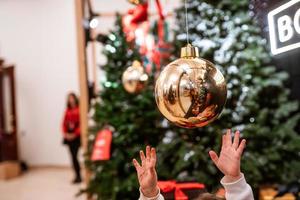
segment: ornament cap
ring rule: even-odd
[[[181,48],[181,58],[195,58],[199,57],[199,52],[198,48],[191,45],[192,44],[187,44],[187,46]]]

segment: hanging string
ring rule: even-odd
[[[187,0],[185,0],[184,5],[185,3],[185,20],[186,28],[187,40],[187,44],[189,44],[189,32],[188,23],[187,8]]]

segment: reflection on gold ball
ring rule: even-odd
[[[144,68],[143,67],[139,61],[134,61],[132,65],[125,70],[122,76],[122,80],[123,86],[128,93],[137,93],[141,91],[145,86],[148,80],[148,75],[144,72]]]
[[[221,112],[226,101],[227,91],[225,79],[220,71],[210,62],[204,59],[198,58],[198,50],[190,45],[182,49],[181,58],[174,61],[165,67],[156,82],[155,91],[155,97],[157,105],[161,113],[170,121],[181,127],[188,128],[202,127],[215,120]]]

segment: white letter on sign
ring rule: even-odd
[[[294,26],[297,33],[300,34],[300,10],[299,8],[295,14],[294,19]]]
[[[283,16],[278,18],[278,28],[279,38],[280,42],[284,42],[287,41],[292,38],[293,34],[292,21],[290,17],[286,15]]]

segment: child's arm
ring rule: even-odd
[[[154,148],[150,148],[150,146],[146,146],[146,157],[143,151],[140,151],[141,165],[138,163],[136,159],[133,159],[133,163],[136,169],[140,186],[140,200],[164,200],[164,199],[160,193],[159,189],[157,185],[157,174],[155,169],[156,161],[156,152]]]
[[[221,151],[219,157],[214,151],[210,151],[209,154],[212,160],[219,170],[224,174],[224,177],[221,181],[221,183],[224,187],[226,192],[226,200],[254,200],[253,193],[251,187],[247,184],[243,175],[240,170],[240,162],[243,151],[245,147],[246,141],[247,140],[243,139],[240,144],[239,140],[240,138],[240,133],[237,131],[235,134],[233,143],[231,137],[231,130],[228,130],[226,135],[223,135],[222,140],[222,146]]]
[[[221,183],[224,187],[226,192],[226,199],[231,200],[231,199],[234,200],[236,199],[241,200],[254,200],[253,193],[251,188],[247,183],[245,179],[243,174],[242,173],[239,179],[234,181],[232,180],[228,180],[226,176],[223,179],[222,177]]]

